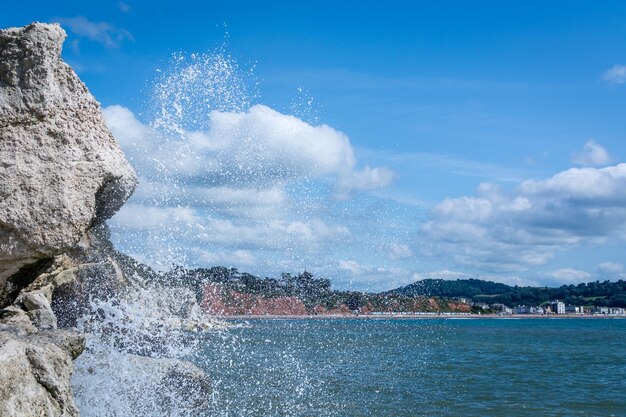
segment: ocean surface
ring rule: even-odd
[[[626,319],[380,319],[372,320],[307,319],[301,320],[252,320],[226,333],[205,336],[203,351],[193,359],[207,370],[214,382],[212,409],[205,415],[232,416],[503,416],[626,416]]]

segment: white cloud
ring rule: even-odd
[[[365,166],[365,168],[361,170],[355,170],[346,175],[341,176],[338,183],[338,191],[335,196],[342,199],[348,198],[352,194],[358,191],[369,190],[386,187],[392,183],[396,176],[395,172],[389,169],[383,167],[371,168],[369,166]]]
[[[290,201],[283,187],[277,186],[262,188],[245,187],[241,188],[226,186],[208,187],[200,185],[192,185],[170,184],[155,182],[140,178],[140,186],[135,193],[133,201],[145,204],[157,204],[162,207],[182,207],[201,208],[209,210],[214,214],[219,214],[230,217],[240,217],[266,219],[278,218],[284,215]]]
[[[626,81],[626,65],[616,65],[607,70],[603,75],[603,79],[609,83],[620,84],[624,84]]]
[[[131,33],[124,29],[116,27],[106,22],[94,22],[89,20],[83,16],[78,17],[62,18],[57,19],[60,24],[70,30],[74,34],[80,37],[85,38],[100,43],[108,48],[118,48],[124,40],[134,40]]]
[[[586,271],[578,270],[571,268],[562,268],[546,273],[545,275],[550,278],[554,279],[558,284],[577,284],[590,281],[592,277],[592,275]]]
[[[447,259],[458,265],[474,267],[493,272],[519,271],[545,264],[558,253],[576,246],[603,243],[626,236],[626,163],[599,169],[593,168],[573,168],[559,173],[548,179],[522,182],[514,191],[506,192],[493,185],[483,184],[479,187],[477,195],[446,199],[431,210],[430,217],[421,227],[421,252],[427,255]]]
[[[218,185],[229,184],[275,184],[296,180],[312,180],[334,176],[339,191],[365,190],[379,188],[390,184],[394,175],[389,169],[365,167],[361,170],[356,169],[357,161],[347,136],[327,125],[313,126],[295,117],[282,114],[266,106],[256,105],[245,112],[229,112],[213,111],[208,115],[210,129],[206,131],[183,132],[183,139],[169,137],[155,131],[138,121],[130,111],[120,106],[111,106],[103,109],[107,123],[122,146],[141,171],[145,171],[147,175],[185,177],[190,180],[200,179],[206,184]]]
[[[585,166],[599,166],[608,164],[610,162],[611,158],[606,149],[594,141],[590,140],[585,143],[582,151],[572,155],[572,162],[575,164]]]
[[[396,260],[409,258],[415,255],[409,246],[405,244],[393,243],[382,245],[381,249],[386,252],[391,259]]]
[[[353,275],[357,275],[367,270],[358,263],[354,261],[348,260],[339,260],[338,265],[339,269],[346,271]]]
[[[602,262],[604,263],[600,263],[597,267],[598,271],[604,274],[622,274],[624,271],[624,265],[620,263],[612,262]]]
[[[428,279],[454,280],[472,278],[472,276],[462,272],[454,271],[445,269],[443,270],[424,272],[414,273],[413,276],[414,281],[418,281]]]
[[[326,271],[339,276],[347,274],[349,277],[345,283],[340,278],[339,283],[353,289],[356,283],[362,288],[367,291],[381,291],[390,289],[409,284],[415,281],[414,277],[414,273],[403,268],[380,266],[365,265],[353,260],[339,260],[334,268]]]
[[[581,202],[585,201],[592,205],[596,204],[601,206],[619,202],[626,202],[626,194],[623,192],[626,186],[626,162],[616,165],[598,169],[594,168],[572,168],[561,172],[546,180],[534,180],[523,182],[520,187],[521,193],[533,198],[543,197],[547,198]]]
[[[299,220],[277,219],[264,221],[218,218],[204,211],[186,207],[152,207],[129,202],[112,220],[112,225],[128,233],[141,232],[154,236],[159,234],[177,239],[182,249],[191,249],[203,244],[219,245],[221,247],[240,247],[285,250],[303,249],[318,250],[325,241],[332,238],[337,241],[350,239],[350,231],[343,225],[330,225],[319,219]]]
[[[234,266],[239,266],[243,265],[248,266],[253,266],[257,264],[257,259],[251,251],[245,250],[236,250],[231,252],[221,251],[212,252],[205,250],[200,249],[194,250],[194,254],[199,262],[205,265],[220,265],[229,267]]]
[[[292,260],[322,254],[353,238],[349,228],[327,215],[329,198],[340,193],[348,194],[384,186],[390,182],[393,174],[385,168],[358,168],[354,151],[347,136],[327,125],[313,126],[295,117],[282,114],[265,106],[257,105],[244,112],[213,111],[208,114],[207,128],[201,131],[180,131],[175,134],[141,123],[130,110],[120,106],[109,106],[103,112],[107,123],[139,175],[139,185],[133,197],[110,222],[113,233],[128,241],[124,246],[132,253],[147,253],[152,265],[165,269],[173,263],[200,265],[207,263],[237,265],[256,265],[274,262],[276,268],[283,262],[293,265],[302,264]]]

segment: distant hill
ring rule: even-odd
[[[192,289],[195,293],[198,301],[209,310],[218,310],[226,314],[277,314],[281,312],[295,314],[299,312],[314,313],[377,312],[448,312],[473,311],[481,312],[480,308],[472,309],[462,301],[452,299],[460,297],[489,304],[500,303],[513,307],[518,305],[539,306],[555,299],[563,300],[567,304],[578,306],[626,307],[626,281],[581,283],[577,285],[565,285],[557,288],[541,287],[521,287],[477,279],[444,280],[440,279],[428,279],[381,293],[333,290],[330,279],[315,277],[307,271],[294,275],[285,272],[278,278],[259,277],[236,269],[216,266],[209,268],[188,269],[176,266],[170,271],[162,274],[154,272],[154,279],[160,281],[165,285],[182,286]]]
[[[429,296],[436,296],[449,298],[452,297],[466,297],[471,298],[481,295],[496,295],[510,293],[513,289],[513,287],[500,283],[475,279],[454,280],[454,281],[439,279],[425,279],[406,286],[395,289],[387,292],[387,294],[394,294],[410,296],[420,295]]]
[[[387,292],[384,294],[394,295],[440,297],[446,298],[459,297],[471,298],[474,302],[501,303],[509,306],[522,305],[540,305],[554,299],[562,300],[569,304],[579,306],[585,305],[617,307],[626,307],[626,281],[622,280],[615,282],[608,281],[583,283],[576,285],[565,285],[556,288],[544,287],[520,287],[476,279],[460,279],[456,280],[426,279]]]
[[[329,279],[315,277],[307,271],[296,275],[284,273],[278,278],[263,278],[231,268],[219,267],[188,269],[177,267],[157,278],[167,285],[182,286],[192,289],[195,293],[198,301],[206,311],[212,314],[229,315],[254,314],[259,315],[270,314],[274,315],[325,314],[348,314],[356,312],[469,312],[471,307],[462,302],[447,300],[443,297],[406,296],[399,294],[381,294],[333,290]]]

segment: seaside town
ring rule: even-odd
[[[520,287],[476,279],[443,280],[439,279],[422,280],[406,286],[379,293],[370,293],[332,289],[329,279],[315,277],[307,271],[296,275],[285,273],[278,278],[262,278],[230,268],[214,267],[189,270],[183,268],[173,269],[165,279],[166,282],[179,282],[195,292],[202,307],[207,314],[217,316],[315,316],[319,317],[338,316],[348,317],[413,316],[456,316],[491,317],[514,316],[539,317],[611,317],[626,316],[626,283],[622,280],[615,282],[592,282],[555,288],[543,287]]]
[[[471,307],[472,313],[466,312],[374,312],[366,314],[375,316],[384,315],[428,315],[465,316],[474,314],[485,315],[510,316],[517,315],[550,316],[558,315],[561,316],[594,316],[599,317],[622,316],[626,316],[626,308],[614,307],[578,306],[570,305],[558,300],[553,300],[542,306],[538,306],[518,305],[512,308],[500,303],[489,304],[480,302],[474,302],[470,299],[465,297],[453,297],[453,300],[467,305]]]
[[[458,297],[455,300],[469,304],[473,307],[477,307],[486,312],[492,312],[501,315],[594,315],[617,316],[622,316],[626,315],[626,308],[617,307],[574,306],[566,304],[562,301],[558,300],[554,300],[543,306],[535,306],[521,305],[511,308],[501,303],[488,304],[486,303],[473,303],[468,298]]]

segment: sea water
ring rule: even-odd
[[[213,378],[214,388],[211,409],[206,410],[205,416],[515,416],[626,416],[626,319],[472,319],[464,320],[442,319],[296,319],[292,320],[255,320],[228,331],[228,335],[207,334],[202,348],[194,359]]]
[[[175,319],[163,306],[181,299],[178,294],[138,282],[139,291],[121,300],[94,302],[93,309],[81,321],[81,329],[87,333],[88,350],[77,359],[73,382],[77,403],[84,417],[105,417],[300,416],[546,416],[626,416],[626,348],[626,320],[455,320],[435,319],[413,320],[259,320],[235,323],[238,327],[188,334],[170,323]],[[241,71],[233,58],[221,51],[211,54],[175,55],[171,67],[154,81],[152,119],[146,121],[152,142],[146,144],[169,150],[163,160],[146,159],[142,148],[125,148],[144,184],[154,182],[174,191],[155,196],[154,206],[164,208],[180,205],[178,199],[193,201],[194,188],[176,181],[185,171],[180,163],[187,158],[204,163],[189,145],[190,133],[207,130],[212,111],[245,112],[255,100],[254,88],[248,88]],[[182,397],[168,402],[164,412],[161,390],[169,400],[174,396],[159,377],[160,360],[188,360],[205,369],[214,387],[203,411],[187,406]],[[129,243],[120,249],[133,253],[154,254],[154,266],[187,264],[187,254],[178,246],[177,233],[145,232],[146,245],[141,245],[143,229],[133,236],[133,228],[113,228],[114,243]],[[232,185],[246,188],[247,182],[236,184],[242,177],[234,176]],[[253,153],[255,147],[238,147]],[[213,178],[208,177],[201,180],[210,185]],[[306,194],[293,200],[304,202]],[[186,231],[192,223],[183,225]]]

